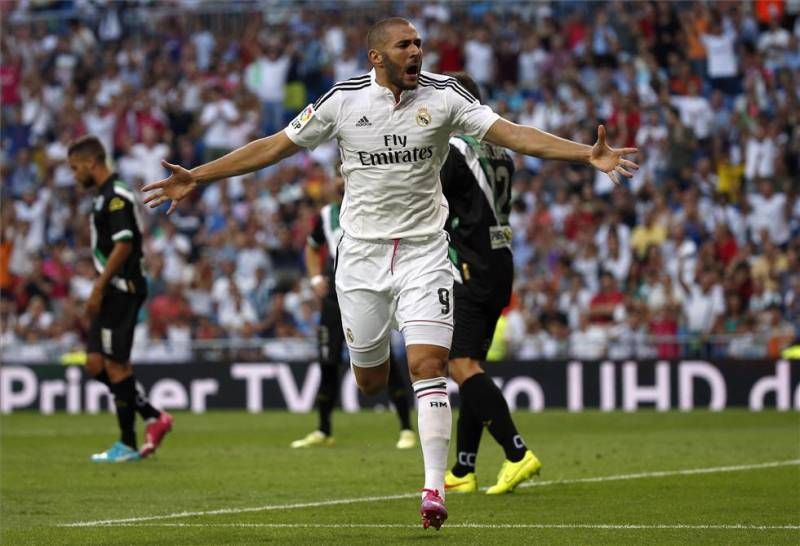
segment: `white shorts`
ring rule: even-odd
[[[335,282],[341,312],[343,328],[352,364],[359,367],[370,367],[379,365],[388,360],[391,328],[398,328],[403,334],[406,346],[424,344],[450,348],[453,334],[453,273],[448,257],[448,238],[444,232],[422,240],[382,240],[376,241],[357,239],[345,235],[338,246]]]

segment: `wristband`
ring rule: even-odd
[[[311,287],[315,287],[321,284],[325,281],[325,277],[320,274],[318,274],[311,277],[310,281]]]

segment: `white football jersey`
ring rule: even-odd
[[[447,203],[443,196],[439,177],[440,169],[448,154],[450,133],[466,134],[481,140],[499,116],[488,107],[480,104],[455,78],[422,71],[417,89],[403,91],[397,104],[390,89],[377,84],[374,70],[367,74],[338,83],[315,103],[306,107],[285,129],[288,137],[297,145],[311,149],[332,138],[337,138],[346,188],[340,219],[344,232],[353,237],[373,240],[430,236],[442,230],[448,215]]]

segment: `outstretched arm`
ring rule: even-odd
[[[607,174],[615,183],[620,184],[619,175],[632,176],[631,172],[639,169],[637,164],[622,157],[637,152],[637,148],[610,148],[606,142],[605,126],[598,126],[597,140],[593,146],[577,143],[531,127],[516,124],[500,118],[489,128],[484,139],[522,154],[548,159],[565,160],[591,165]]]
[[[178,202],[188,195],[199,184],[211,182],[216,180],[247,173],[266,167],[294,154],[301,149],[288,137],[283,130],[270,136],[250,142],[220,158],[188,170],[180,166],[162,161],[162,165],[170,171],[169,177],[160,181],[148,184],[141,189],[145,192],[151,192],[143,199],[152,209],[169,200],[173,201],[167,213],[171,213],[176,207]]]

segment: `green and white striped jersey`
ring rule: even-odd
[[[142,236],[133,192],[127,184],[118,179],[116,174],[112,174],[110,178],[100,186],[94,199],[90,224],[91,234],[92,255],[96,271],[102,274],[116,241],[129,241],[133,246],[133,251],[118,272],[112,279],[110,284],[122,292],[141,294],[146,293],[147,284],[144,273],[142,246]]]

